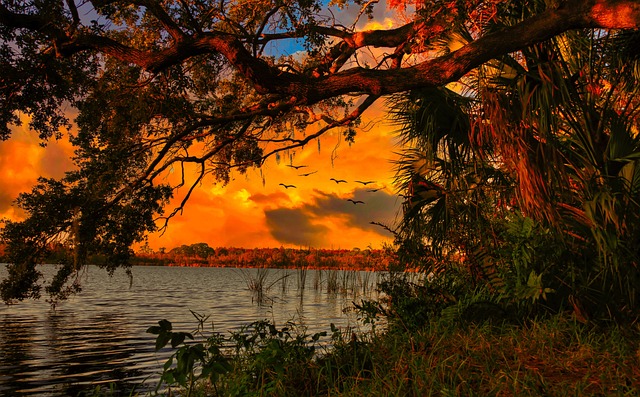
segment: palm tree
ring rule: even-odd
[[[632,314],[639,306],[640,208],[640,95],[637,33],[593,31],[581,31],[566,34],[478,68],[464,80],[465,89],[432,88],[395,96],[389,102],[403,145],[397,176],[400,190],[406,193],[404,217],[398,228],[401,247],[428,272],[440,271],[451,262],[463,263],[473,281],[505,285],[494,276],[497,272],[515,279],[512,292],[526,284],[528,275],[543,275],[556,292],[555,299],[558,304],[590,309],[592,313]],[[531,253],[510,249],[516,235],[528,236],[529,241],[519,241],[518,249],[546,241]],[[537,223],[538,236],[517,228],[530,223],[513,222],[524,217]],[[502,21],[495,19],[481,28],[494,29],[513,15],[521,15],[523,11],[500,14]],[[473,32],[459,28],[456,37],[460,40],[471,40]],[[428,194],[413,194],[421,185]],[[556,263],[562,257],[569,262]]]

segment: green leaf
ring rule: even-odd
[[[183,333],[173,333],[171,336],[171,344],[172,348],[174,348],[179,345],[183,343],[185,339],[185,334]]]
[[[172,329],[172,323],[165,319],[159,321],[160,328],[167,331],[171,331]]]
[[[156,335],[160,333],[161,329],[159,326],[152,326],[147,329],[146,333],[155,334],[157,334]]]
[[[171,333],[167,333],[163,332],[158,335],[158,336],[156,340],[155,349],[157,351],[161,349],[166,346],[166,344],[170,341],[172,337]]]

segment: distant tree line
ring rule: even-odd
[[[383,249],[317,249],[311,248],[303,249],[283,248],[255,248],[221,247],[214,248],[203,242],[175,247],[168,251],[164,248],[160,248],[156,252],[146,244],[141,247],[132,259],[131,264],[137,266],[192,266],[215,267],[248,267],[293,268],[344,269],[353,269],[382,271],[392,269],[397,265],[396,255],[391,250]],[[50,246],[50,255],[42,262],[46,263],[57,263],[58,259],[69,253],[70,248],[59,244]],[[88,260],[89,264],[104,265],[107,260],[103,255],[93,255]],[[4,253],[4,247],[0,245],[0,263],[5,262]]]
[[[194,266],[227,267],[309,268],[338,269],[386,270],[393,266],[395,259],[395,255],[387,250],[356,249],[350,250],[313,249],[272,248],[255,248],[251,249],[231,247],[219,247],[214,249],[206,243],[198,243],[189,245],[182,245],[164,253],[162,248],[157,252],[149,252],[149,250],[142,250],[137,253],[132,263],[136,265]]]

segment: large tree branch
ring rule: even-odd
[[[299,91],[311,103],[323,99],[352,92],[362,92],[377,95],[382,95],[406,91],[425,86],[436,86],[455,81],[474,68],[496,57],[516,51],[572,29],[587,28],[640,28],[640,2],[636,0],[594,0],[586,2],[572,0],[559,9],[549,10],[526,20],[519,24],[484,36],[447,55],[428,60],[408,68],[385,70],[375,70],[360,68],[353,68],[300,86]],[[620,13],[620,17],[613,19],[607,17],[609,13]]]
[[[169,33],[176,42],[179,42],[186,39],[186,35],[180,28],[176,22],[172,19],[161,5],[155,0],[135,0],[134,3],[146,7],[148,11],[154,15],[162,25],[165,30]]]
[[[98,51],[126,62],[136,64],[151,72],[157,72],[197,55],[208,53],[217,53],[222,55],[263,94],[276,94],[288,98],[291,105],[312,104],[322,100],[350,93],[364,93],[372,95],[382,95],[409,90],[423,86],[442,85],[458,79],[474,68],[495,57],[515,51],[572,29],[585,28],[636,28],[640,26],[640,2],[636,0],[568,0],[560,8],[547,11],[532,17],[517,25],[486,35],[450,54],[425,61],[412,67],[392,70],[373,70],[361,68],[353,68],[327,76],[321,75],[312,78],[307,75],[299,75],[281,70],[252,55],[235,35],[222,32],[210,32],[194,35],[176,42],[168,48],[157,51],[142,51],[101,36],[84,34],[72,38],[38,16],[15,14],[0,4],[0,23],[10,26],[42,31],[58,42],[57,48],[65,56],[89,49]],[[327,33],[341,35],[344,43],[340,49],[345,54],[364,46],[396,46],[415,32],[419,28],[410,24],[397,29],[350,33],[328,28]],[[154,13],[173,34],[179,35],[169,20],[158,9]],[[422,29],[435,29],[434,34],[444,27],[436,23]],[[344,59],[339,56],[332,58],[343,63]]]

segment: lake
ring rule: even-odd
[[[90,265],[82,275],[83,292],[58,305],[54,311],[46,301],[26,301],[8,306],[0,303],[0,396],[34,395],[41,396],[74,396],[97,385],[114,383],[124,396],[133,388],[144,391],[154,388],[168,352],[154,353],[154,336],[145,331],[163,318],[173,322],[173,330],[191,332],[198,326],[190,310],[208,317],[217,332],[227,333],[257,320],[271,320],[279,327],[291,319],[307,325],[309,333],[329,330],[331,322],[340,327],[360,327],[355,314],[347,309],[352,307],[352,301],[376,297],[375,287],[382,273],[347,271],[168,267],[132,267],[133,280],[121,271],[110,277],[101,269]],[[262,278],[264,287],[261,297],[250,290],[247,285]],[[51,277],[56,267],[48,265],[41,268],[46,277]],[[0,265],[0,279],[6,276],[6,265]]]

